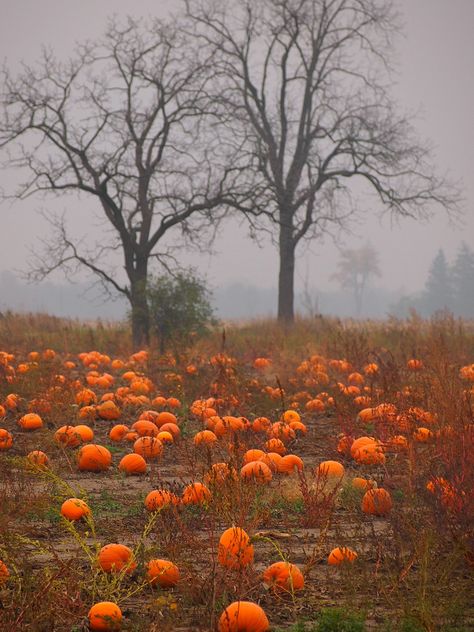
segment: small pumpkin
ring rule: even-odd
[[[211,498],[211,493],[209,489],[203,484],[199,482],[188,484],[183,491],[182,498],[182,503],[186,505],[196,505],[208,503]]]
[[[353,563],[358,556],[358,554],[349,547],[344,546],[334,548],[330,553],[327,560],[329,565],[338,565],[348,563]]]
[[[64,425],[55,431],[54,438],[57,443],[66,447],[76,447],[80,445],[82,441],[79,434],[76,433],[74,426],[70,425]]]
[[[304,586],[304,576],[297,566],[288,562],[282,561],[273,564],[266,568],[263,574],[263,579],[264,583],[275,590],[281,589],[292,592],[297,590],[301,590]]]
[[[126,425],[122,424],[115,424],[111,429],[109,433],[109,437],[111,441],[118,442],[122,441],[125,437],[129,431],[129,429]]]
[[[28,453],[27,458],[30,462],[37,466],[45,467],[49,464],[49,459],[47,455],[42,451],[38,450],[35,450]]]
[[[0,560],[0,587],[6,583],[10,575],[8,568],[4,562]]]
[[[147,565],[147,577],[151,585],[157,585],[163,588],[173,587],[178,583],[180,575],[178,567],[170,561],[162,559],[151,559]]]
[[[113,401],[109,400],[103,402],[97,406],[97,411],[98,415],[101,419],[108,420],[116,420],[120,418],[121,412],[117,405]]]
[[[88,614],[90,630],[100,632],[111,632],[121,629],[122,613],[118,605],[113,602],[100,602],[91,607]]]
[[[124,568],[126,574],[131,574],[137,566],[131,549],[123,544],[112,543],[101,548],[98,555],[98,564],[102,570],[108,573],[111,572],[121,572]]]
[[[166,490],[151,490],[146,497],[144,502],[145,506],[148,511],[155,511],[165,506],[172,505],[178,505],[180,501],[178,497],[173,493]]]
[[[193,442],[195,446],[203,445],[210,446],[215,443],[218,439],[214,432],[210,430],[204,430],[197,433],[193,438]]]
[[[79,520],[85,516],[90,515],[91,511],[89,507],[86,502],[80,499],[76,498],[70,498],[63,502],[60,512],[63,517],[71,521]]]
[[[10,432],[3,428],[0,428],[0,450],[7,450],[12,446],[13,442],[13,437]]]
[[[32,412],[24,415],[18,420],[18,424],[23,430],[32,431],[43,427],[43,422],[42,418],[37,414]]]

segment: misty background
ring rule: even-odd
[[[389,314],[405,317],[413,307],[424,317],[446,306],[458,315],[474,317],[474,281],[469,282],[469,257],[474,245],[474,126],[471,119],[474,108],[474,0],[401,0],[397,2],[405,27],[397,43],[393,92],[401,110],[413,112],[414,123],[421,140],[427,139],[433,147],[434,161],[442,175],[446,173],[462,187],[464,214],[457,222],[440,213],[426,222],[405,219],[393,223],[390,216],[381,214],[375,198],[367,197],[358,200],[361,211],[348,232],[309,243],[297,258],[296,307],[298,312],[309,315],[317,313],[352,316],[357,314],[353,293],[335,278],[342,254],[346,249],[359,250],[369,243],[376,254],[378,273],[368,279],[359,316],[381,318]],[[42,200],[37,197],[0,205],[0,310],[42,311],[65,316],[112,319],[124,317],[127,309],[125,301],[105,299],[85,274],[68,281],[60,272],[38,285],[26,284],[21,275],[27,270],[32,248],[38,247],[50,228],[38,211],[64,211],[72,230],[78,235],[103,230],[89,205],[70,197]],[[73,53],[75,41],[99,38],[104,30],[108,16],[164,16],[177,3],[161,0],[102,0],[101,4],[86,0],[79,4],[66,0],[20,0],[2,7],[0,31],[0,57],[10,69],[20,68],[21,61],[32,63],[44,44],[65,58]],[[208,280],[218,315],[227,318],[268,316],[276,314],[277,252],[270,240],[262,237],[259,244],[250,239],[245,223],[232,219],[224,223],[211,247],[205,242],[199,252],[182,250],[178,236],[175,245],[177,258],[184,267],[192,267]],[[19,175],[6,167],[0,174],[0,187],[10,193]],[[461,252],[466,254],[464,271],[459,272]]]

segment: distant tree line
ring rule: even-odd
[[[438,251],[431,264],[424,290],[420,293],[404,297],[392,307],[391,312],[398,316],[406,316],[410,309],[415,309],[421,316],[430,316],[438,311],[447,310],[458,316],[469,318],[474,318],[474,252],[464,241],[459,248],[453,262],[449,263],[442,248]]]

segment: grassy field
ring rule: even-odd
[[[465,632],[474,628],[474,323],[441,316],[426,322],[420,319],[353,322],[322,318],[298,321],[290,331],[270,321],[226,325],[187,349],[175,347],[161,357],[155,347],[133,354],[127,325],[68,321],[44,315],[5,314],[0,319],[0,561],[0,629],[51,632],[98,630],[159,631],[219,630],[223,631],[400,632]],[[72,497],[85,502],[85,516],[73,520],[62,504]],[[111,544],[125,545],[125,554],[107,566],[102,547]],[[97,618],[87,616],[93,605],[110,601],[121,609]],[[123,456],[141,452],[132,472]],[[244,602],[256,603],[265,612],[252,612]],[[237,601],[237,615],[226,608]]]

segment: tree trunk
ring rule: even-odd
[[[145,347],[149,345],[149,331],[150,325],[149,313],[146,290],[147,286],[147,267],[146,262],[137,265],[134,277],[131,281],[131,297],[130,299],[132,312],[131,316],[132,324],[132,343],[135,350]]]
[[[295,262],[295,245],[293,239],[293,229],[291,220],[287,222],[282,218],[280,227],[279,244],[279,251],[280,263],[279,274],[278,297],[278,321],[284,324],[292,324],[294,321],[294,284]]]

